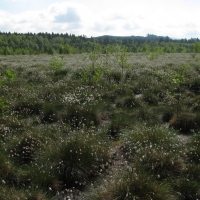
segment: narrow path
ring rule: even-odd
[[[111,162],[112,163],[106,171],[107,172],[103,172],[99,178],[100,179],[101,179],[108,176],[112,176],[112,175],[122,171],[128,167],[128,163],[129,164],[123,151],[123,146],[118,142],[113,142],[113,145],[111,146],[109,154],[110,154]],[[53,198],[53,200],[83,200],[84,198],[84,192],[82,192],[74,188],[70,188],[72,189],[67,189],[63,191],[59,192],[57,192],[56,197]]]
[[[103,179],[104,177],[108,178],[108,177],[123,171],[124,170],[129,167],[131,163],[128,160],[123,150],[124,146],[123,148],[122,144],[119,141],[113,142],[112,146],[110,148],[110,152],[109,152],[111,160],[111,164],[106,172],[102,173],[99,179]],[[72,189],[67,189],[57,194],[54,200],[86,200],[84,197],[84,192],[79,191],[74,188],[70,188]],[[184,145],[188,143],[190,141],[191,135],[178,134],[177,137],[178,141],[180,142]]]

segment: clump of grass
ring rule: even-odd
[[[191,162],[187,164],[186,167],[187,167],[185,171],[184,176],[190,178],[188,179],[194,180],[198,182],[200,182],[200,172],[199,174],[200,170],[200,164],[199,166],[198,161],[197,163],[195,162]]]
[[[144,199],[165,200],[172,200],[176,198],[172,195],[170,188],[165,184],[159,183],[153,178],[144,172],[143,171],[135,170],[131,168],[127,170],[124,173],[116,175],[117,176],[113,179],[108,181],[106,180],[104,181],[105,186],[101,188],[94,190],[92,194],[88,195],[90,197],[87,199],[96,200],[102,200],[106,199],[111,200],[115,199],[122,200],[126,199],[128,200],[137,199],[146,200]]]
[[[182,133],[188,134],[192,132],[193,131],[198,129],[200,120],[199,116],[192,113],[188,113],[190,112],[186,113],[182,113],[178,115],[180,116],[174,116],[169,122],[169,126],[175,129],[180,131]]]
[[[93,178],[99,174],[101,170],[100,165],[107,163],[109,158],[107,146],[103,140],[95,134],[91,134],[82,132],[73,133],[73,135],[68,137],[62,142],[58,145],[57,143],[52,145],[48,148],[42,156],[43,159],[39,161],[41,162],[46,160],[46,169],[44,168],[45,171],[51,168],[54,175],[57,179],[61,181],[68,187],[74,187],[72,186],[81,187],[88,183],[91,178]]]
[[[101,116],[102,112],[101,109],[102,109],[100,104],[99,106],[99,102],[101,99],[101,94],[97,93],[95,93],[96,88],[92,87],[84,86],[79,86],[72,92],[65,95],[64,94],[63,101],[63,105],[67,106],[66,107],[66,109],[64,112],[63,111],[61,116],[64,123],[68,123],[70,124],[72,128],[79,128],[85,126],[89,127],[92,125],[98,126],[101,122]]]
[[[144,127],[140,126],[141,127],[133,127],[132,130],[128,130],[124,131],[121,135],[121,138],[124,143],[126,151],[129,152],[134,158],[135,153],[139,152],[142,150],[147,149],[145,150],[153,149],[169,151],[175,150],[178,148],[176,139],[175,138],[175,133],[166,128],[160,127],[146,127],[144,124]]]
[[[1,184],[9,184],[7,185],[11,184],[16,183],[16,178],[17,178],[15,173],[13,172],[15,171],[14,168],[13,164],[11,163],[9,159],[7,159],[5,153],[4,154],[2,150],[0,152],[0,161],[1,159],[0,166],[0,170]]]
[[[116,107],[129,108],[133,108],[141,106],[141,104],[140,100],[136,98],[133,96],[128,96],[126,97],[125,97],[116,102]]]
[[[23,189],[17,189],[14,187],[9,187],[4,186],[0,187],[1,200],[14,200],[18,199],[23,200],[46,200],[50,199],[45,195],[46,194],[38,189],[27,189],[29,190]]]
[[[199,164],[200,162],[200,135],[198,134],[199,135],[194,135],[191,140],[188,144],[188,151],[187,153],[188,159],[190,162]]]
[[[200,191],[199,182],[198,182],[194,180],[190,180],[189,178],[185,177],[181,177],[178,179],[173,180],[172,186],[177,195],[177,199],[183,200],[188,199],[199,199],[200,197]]]
[[[200,82],[199,78],[195,78],[193,79],[192,79],[191,83],[190,81],[189,89],[195,93],[195,94],[199,94],[200,92]]]
[[[32,98],[31,100],[27,100],[25,103],[24,101],[17,103],[12,110],[16,113],[21,114],[25,116],[30,115],[39,115],[41,111],[43,104],[42,102],[34,102]]]
[[[143,94],[143,97],[142,97],[144,101],[150,105],[158,105],[159,100],[159,96],[158,98],[157,94],[152,93],[152,91],[147,91],[149,90],[145,91]]]
[[[60,70],[56,70],[54,73],[54,76],[58,78],[62,78],[68,74],[69,73],[69,69],[58,69]]]
[[[158,180],[162,180],[170,177],[173,178],[178,177],[182,174],[185,169],[185,165],[183,157],[181,157],[177,151],[173,152],[168,152],[165,150],[161,150],[156,148],[154,149],[150,148],[146,148],[137,153],[134,158],[136,167],[141,167],[143,168],[150,173],[152,173]]]
[[[118,84],[122,81],[122,76],[121,72],[117,71],[109,71],[111,72],[106,73],[106,77],[109,82],[119,83]]]
[[[23,165],[31,163],[35,160],[35,156],[37,149],[39,149],[41,147],[42,143],[42,139],[40,135],[38,134],[31,134],[27,133],[29,134],[24,134],[19,137],[15,138],[11,142],[9,152],[10,150],[10,157],[19,165]]]
[[[43,108],[40,116],[42,124],[43,123],[49,123],[49,124],[57,122],[61,117],[60,118],[60,114],[64,108],[65,109],[66,109],[64,105],[59,100],[55,100],[53,101],[47,102]]]
[[[62,117],[62,121],[65,123],[69,123],[72,128],[80,128],[85,126],[87,127],[94,126],[98,126],[101,122],[101,113],[93,107],[87,107],[89,108],[78,106],[77,105],[73,107],[69,107],[66,111],[66,114],[63,114]]]
[[[25,128],[25,125],[21,122],[19,118],[13,115],[14,116],[10,116],[8,117],[7,115],[3,115],[0,119],[1,120],[0,133],[0,137],[1,141],[7,142],[11,137],[13,137],[14,134],[18,135],[19,134],[23,132]]]

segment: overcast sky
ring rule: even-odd
[[[163,36],[168,36],[172,38],[200,38],[200,0],[0,0],[0,32],[12,32],[25,33],[30,32],[34,33],[43,32],[66,33],[71,33],[77,35],[86,35],[87,37],[104,35],[127,36],[135,35],[146,36],[148,33]]]

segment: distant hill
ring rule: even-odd
[[[153,41],[152,40],[154,41],[158,41],[162,40],[167,41],[173,40],[170,37],[166,36],[159,36],[151,34],[147,34],[147,36],[143,37],[145,36],[116,36],[106,35],[95,37],[92,38],[100,39],[104,39],[106,38],[110,40],[120,40],[118,39],[122,40],[125,39],[138,40],[151,41],[149,40]]]

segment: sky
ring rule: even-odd
[[[35,33],[44,32],[65,33],[79,35],[84,35],[88,37],[94,37],[103,35],[126,36],[145,36],[148,34],[153,34],[161,36],[168,36],[172,38],[200,38],[200,0],[0,0],[0,32],[12,32],[25,33],[30,32]]]

